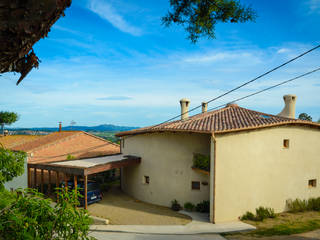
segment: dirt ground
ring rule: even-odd
[[[125,194],[118,188],[113,188],[109,191],[104,193],[103,199],[99,202],[88,206],[88,210],[91,215],[103,218],[106,218],[110,220],[110,224],[117,225],[184,225],[191,222],[191,217],[173,211],[169,208],[146,203],[137,200]]]

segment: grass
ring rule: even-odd
[[[253,225],[258,229],[253,231],[244,233],[225,234],[226,239],[255,239],[255,237],[262,237],[288,235],[303,233],[315,230],[320,228],[320,212],[312,211],[307,212],[291,213],[286,213],[276,214],[276,218],[272,218],[266,219],[262,222],[250,221],[246,220],[243,222]]]

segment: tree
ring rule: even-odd
[[[23,174],[24,172],[24,164],[26,157],[26,153],[22,152],[19,151],[15,152],[1,148],[0,149],[0,192],[4,187],[4,183],[10,181],[14,178]]]
[[[0,113],[0,122],[2,133],[3,136],[4,132],[4,125],[10,125],[18,120],[18,118],[19,118],[17,113],[14,112],[2,111]]]
[[[300,116],[298,117],[301,121],[302,120],[312,121],[312,117],[306,113],[302,113],[298,115]]]
[[[316,122],[320,123],[320,119]]]
[[[189,33],[188,38],[194,43],[196,43],[199,37],[206,36],[211,39],[215,39],[215,25],[219,23],[235,23],[253,21],[256,19],[256,12],[249,6],[242,5],[238,0],[170,0],[172,11],[169,11],[162,19],[163,24],[168,27],[173,23],[184,26],[185,30]]]

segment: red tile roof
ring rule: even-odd
[[[12,149],[17,146],[22,145],[35,140],[44,136],[30,135],[10,135],[6,136],[0,136],[0,148],[1,146],[5,148]]]
[[[169,131],[173,132],[178,131],[187,132],[210,133],[221,133],[261,128],[283,125],[290,125],[294,124],[299,125],[306,125],[320,128],[320,124],[308,121],[303,121],[303,120],[287,118],[255,111],[240,107],[235,104],[230,104],[225,107],[214,111],[198,114],[183,121],[181,120],[174,121],[158,125],[122,132],[116,134],[117,137],[153,132]]]

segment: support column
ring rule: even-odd
[[[77,191],[77,175],[74,175],[74,189],[76,193]]]
[[[37,188],[37,168],[34,168],[34,188]]]
[[[87,179],[88,180],[87,178],[89,177],[85,176],[84,177],[84,209],[87,209],[87,181],[88,183]]]
[[[59,186],[59,173],[60,172],[56,171],[56,188],[60,187]],[[57,193],[56,191],[57,197],[57,202],[58,200],[58,189],[56,189]]]
[[[44,193],[44,171],[45,170],[41,169],[41,193]]]
[[[68,191],[68,186],[67,173],[65,173],[64,176],[64,183],[65,191]]]
[[[31,169],[28,165],[27,172],[28,184],[28,188],[31,188]]]
[[[48,170],[48,195],[52,194],[51,193],[51,170]]]

